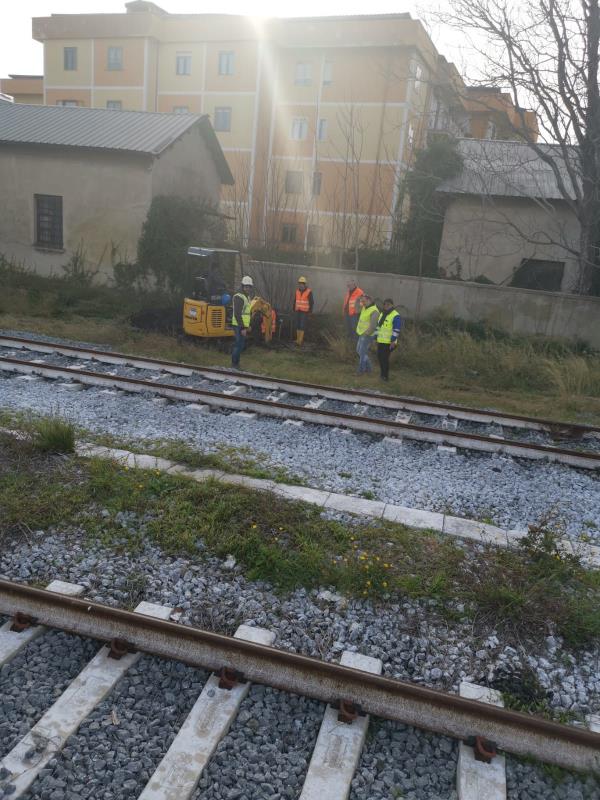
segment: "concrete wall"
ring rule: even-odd
[[[570,291],[576,283],[577,260],[564,247],[578,248],[579,226],[573,214],[562,204],[542,205],[524,198],[482,198],[466,195],[453,197],[446,212],[438,263],[449,274],[457,274],[457,262],[460,262],[462,280],[470,280],[482,274],[497,284],[509,281],[522,260],[530,258],[565,262],[565,267],[561,289]],[[552,239],[552,243],[536,244],[546,238]]]
[[[152,196],[161,195],[176,195],[182,197],[192,197],[218,205],[220,199],[221,183],[214,161],[198,128],[192,128],[155,160],[152,171]]]
[[[438,311],[468,321],[483,321],[514,334],[535,334],[574,340],[583,340],[600,349],[600,298],[519,289],[436,279],[424,279],[408,276],[256,262],[250,262],[246,271],[257,280],[259,293],[263,284],[276,285],[279,280],[292,287],[299,275],[305,275],[315,295],[316,312],[340,313],[348,279],[355,279],[363,290],[380,299],[391,296],[402,315],[411,318],[423,318]]]
[[[116,153],[98,153],[72,149],[9,146],[3,145],[0,149],[0,252],[21,262],[42,274],[62,274],[61,268],[82,245],[89,265],[95,267],[98,263],[105,274],[112,274],[110,255],[112,246],[131,257],[135,257],[138,237],[151,200],[151,162],[150,158]],[[35,247],[35,207],[34,198],[36,194],[63,196],[63,233],[64,249],[60,251],[41,250]]]

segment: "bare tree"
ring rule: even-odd
[[[462,31],[473,33],[473,46],[481,55],[484,63],[479,76],[481,82],[491,86],[509,87],[518,116],[515,131],[551,171],[561,197],[579,223],[578,274],[575,290],[580,293],[589,293],[594,273],[599,267],[600,224],[600,96],[599,77],[600,15],[599,0],[528,0],[520,4],[506,0],[451,0],[452,10],[443,16],[443,21]],[[527,123],[526,107],[534,107],[538,112],[540,142]]]

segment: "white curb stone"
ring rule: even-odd
[[[203,771],[221,740],[227,733],[239,710],[240,705],[249,692],[250,686],[248,682],[238,684],[229,690],[219,688],[219,678],[212,674],[199,697],[162,760],[137,800],[187,800],[192,797]],[[234,637],[269,646],[273,644],[276,635],[269,630],[240,625]]]
[[[490,764],[475,760],[474,750],[460,741],[459,748],[457,775],[457,788],[459,800],[507,800],[505,756],[501,755],[496,755]],[[495,690],[466,682],[461,682],[459,692],[462,697],[501,707],[503,706],[501,694]]]
[[[79,727],[92,710],[98,705],[130,667],[141,658],[141,653],[128,653],[118,660],[109,658],[109,647],[103,646],[97,654],[71,683],[67,689],[26,735],[0,762],[0,767],[8,771],[8,783],[14,786],[16,790],[9,796],[16,799],[24,794],[47,764],[64,746],[67,740]],[[141,613],[161,619],[168,620],[174,609],[143,602],[135,609],[136,613]]]
[[[368,715],[360,716],[350,724],[338,722],[338,711],[328,704],[325,711],[324,716],[299,800],[346,800],[349,795],[351,784],[364,744],[369,722]],[[341,665],[379,675],[383,672],[381,660],[344,650],[341,660]]]
[[[20,632],[12,631],[13,620],[10,620],[0,627],[0,666],[5,663],[11,660],[22,648],[42,634],[47,630],[45,626],[39,625],[32,626]],[[58,580],[53,580],[45,589],[49,591],[74,597],[79,596],[84,593],[84,587],[78,584],[69,583]]]

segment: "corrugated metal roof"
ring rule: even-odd
[[[16,104],[0,102],[0,143],[22,143],[125,151],[158,155],[195,124],[205,118],[190,114],[180,114],[106,110],[75,107]]]
[[[517,197],[531,197],[547,199],[565,199],[558,187],[554,171],[527,143],[515,141],[495,140],[461,139],[457,145],[464,162],[463,169],[460,175],[445,181],[438,187],[438,191],[479,195]],[[559,145],[543,145],[539,145],[553,160],[558,165],[560,173],[567,189],[572,195],[572,186]],[[574,148],[572,153],[577,156]]]

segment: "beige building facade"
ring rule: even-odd
[[[405,14],[267,19],[218,14],[170,14],[147,0],[126,2],[125,13],[60,15],[33,19],[33,37],[44,44],[44,103],[209,115],[235,177],[235,184],[223,193],[223,207],[231,217],[231,237],[244,245],[276,246],[281,249],[347,249],[384,246],[390,243],[401,212],[398,203],[401,179],[430,130],[470,135],[464,83],[454,66],[439,55],[421,23]],[[479,127],[484,110],[477,106]]]
[[[207,118],[190,117],[184,120],[174,115],[116,113],[104,110],[32,107],[0,102],[0,253],[45,275],[62,273],[62,267],[75,256],[84,259],[86,268],[111,278],[114,260],[135,260],[138,239],[152,199],[158,195],[168,194],[198,199],[218,207],[222,183],[229,183],[232,178]]]

